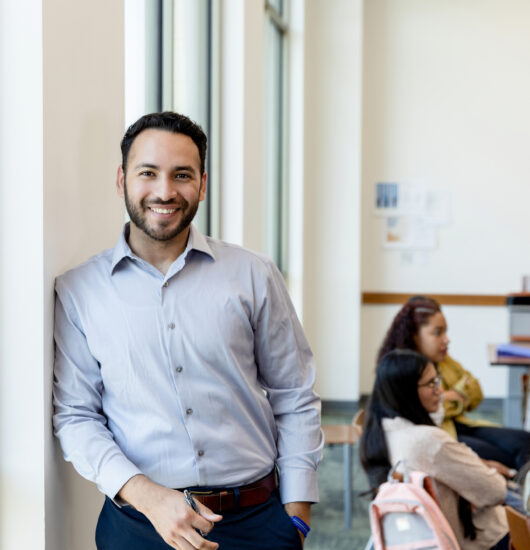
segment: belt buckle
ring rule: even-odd
[[[201,496],[205,496],[214,494],[216,492],[212,490],[208,491],[192,490],[188,490],[189,493],[193,495]]]

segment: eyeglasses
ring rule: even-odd
[[[427,387],[433,390],[437,388],[441,388],[442,380],[440,376],[438,376],[427,382],[422,384],[418,384],[418,387]]]

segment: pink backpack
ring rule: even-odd
[[[388,481],[380,486],[376,498],[370,503],[370,520],[374,549],[380,550],[460,550],[459,545],[452,529],[439,507],[434,481],[426,474],[419,471],[405,472],[403,482],[394,479],[393,475],[399,463],[389,472]]]

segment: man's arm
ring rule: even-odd
[[[295,312],[281,274],[271,261],[266,263],[267,274],[252,321],[254,330],[255,355],[259,371],[259,381],[267,392],[276,423],[278,455],[277,463],[279,471],[281,499],[283,503],[309,503],[318,501],[318,489],[316,469],[322,455],[323,439],[320,424],[320,400],[313,390],[316,373],[316,368],[313,356]]]
[[[306,523],[310,527],[311,503],[307,502],[291,502],[284,505],[285,510],[289,516],[296,516]],[[305,540],[305,537],[302,532],[299,531],[302,543],[303,544]]]
[[[81,322],[67,290],[58,282],[56,294],[55,313],[55,359],[53,392],[54,406],[54,415],[53,419],[55,434],[60,440],[65,459],[73,464],[75,468],[83,477],[97,484],[100,491],[112,498],[129,479],[142,472],[124,454],[114,440],[113,436],[107,426],[107,420],[103,412],[102,401],[103,384],[98,362],[91,354]]]

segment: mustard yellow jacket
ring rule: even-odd
[[[482,392],[479,381],[468,371],[463,368],[461,364],[456,361],[448,355],[445,360],[438,363],[438,368],[442,381],[442,391],[455,390],[466,398],[465,404],[457,400],[444,401],[445,416],[441,427],[456,439],[457,435],[454,421],[471,426],[492,426],[492,423],[482,420],[469,419],[464,413],[471,411],[479,405],[483,398]]]

